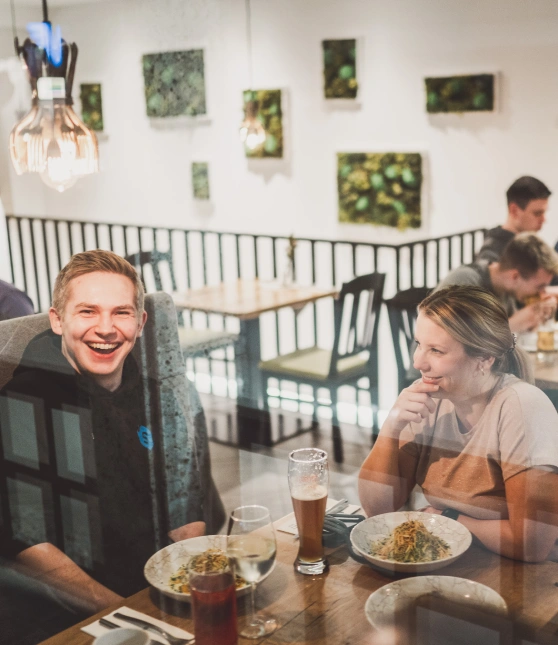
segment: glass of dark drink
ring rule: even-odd
[[[323,574],[328,568],[328,563],[324,555],[322,541],[322,534],[326,507],[328,487],[328,456],[325,451],[313,448],[306,448],[292,451],[289,456],[289,467],[288,474],[290,491],[299,534],[300,544],[298,554],[294,564],[295,570],[303,574],[310,575]]]
[[[237,645],[238,641],[237,626],[235,578],[232,566],[229,565],[225,570],[213,571],[197,571],[190,569],[188,573],[192,604],[196,645]]]

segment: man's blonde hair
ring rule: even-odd
[[[533,276],[539,269],[543,269],[555,275],[558,274],[558,254],[538,237],[531,233],[520,233],[513,238],[505,247],[499,261],[500,270],[507,270],[514,269],[518,270],[522,278],[527,279]]]
[[[52,306],[60,316],[64,311],[69,295],[69,286],[72,280],[80,276],[95,272],[105,272],[124,276],[130,279],[134,285],[135,304],[138,316],[142,314],[144,309],[144,288],[136,269],[126,260],[120,256],[110,251],[98,249],[75,254],[57,276],[53,291]]]

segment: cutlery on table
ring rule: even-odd
[[[345,498],[343,498],[328,510],[326,511],[325,515],[331,515],[342,511],[349,506],[349,501]],[[297,540],[299,539],[299,534],[298,532],[294,535],[294,539]]]
[[[99,620],[99,624],[108,629],[119,629],[122,627],[121,626],[108,620],[109,619],[101,618]],[[150,640],[148,645],[157,645],[159,644],[152,640]],[[192,644],[195,641],[191,641]]]
[[[195,641],[193,637],[188,639],[180,638],[173,636],[158,626],[149,622],[118,612],[113,615],[113,617],[128,622],[145,630],[155,632],[164,637],[168,641],[170,645],[193,645]]]

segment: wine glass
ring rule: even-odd
[[[256,583],[267,577],[274,567],[276,555],[276,539],[275,532],[268,509],[258,505],[239,506],[232,511],[229,519],[227,549],[227,555],[234,562],[237,574],[244,578],[250,585],[251,612],[249,621],[239,633],[243,637],[253,639],[272,633],[277,627],[276,619],[265,619],[255,614],[255,593]]]

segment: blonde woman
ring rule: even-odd
[[[421,302],[415,330],[417,345],[413,365],[421,372],[421,379],[402,391],[390,412],[372,449],[359,472],[359,489],[362,506],[369,516],[397,510],[405,503],[416,483],[420,486],[430,505],[426,511],[451,517],[464,525],[488,549],[511,558],[532,562],[545,560],[558,537],[558,414],[545,394],[533,385],[526,357],[516,345],[504,310],[492,294],[478,287],[454,286],[436,292]]]

